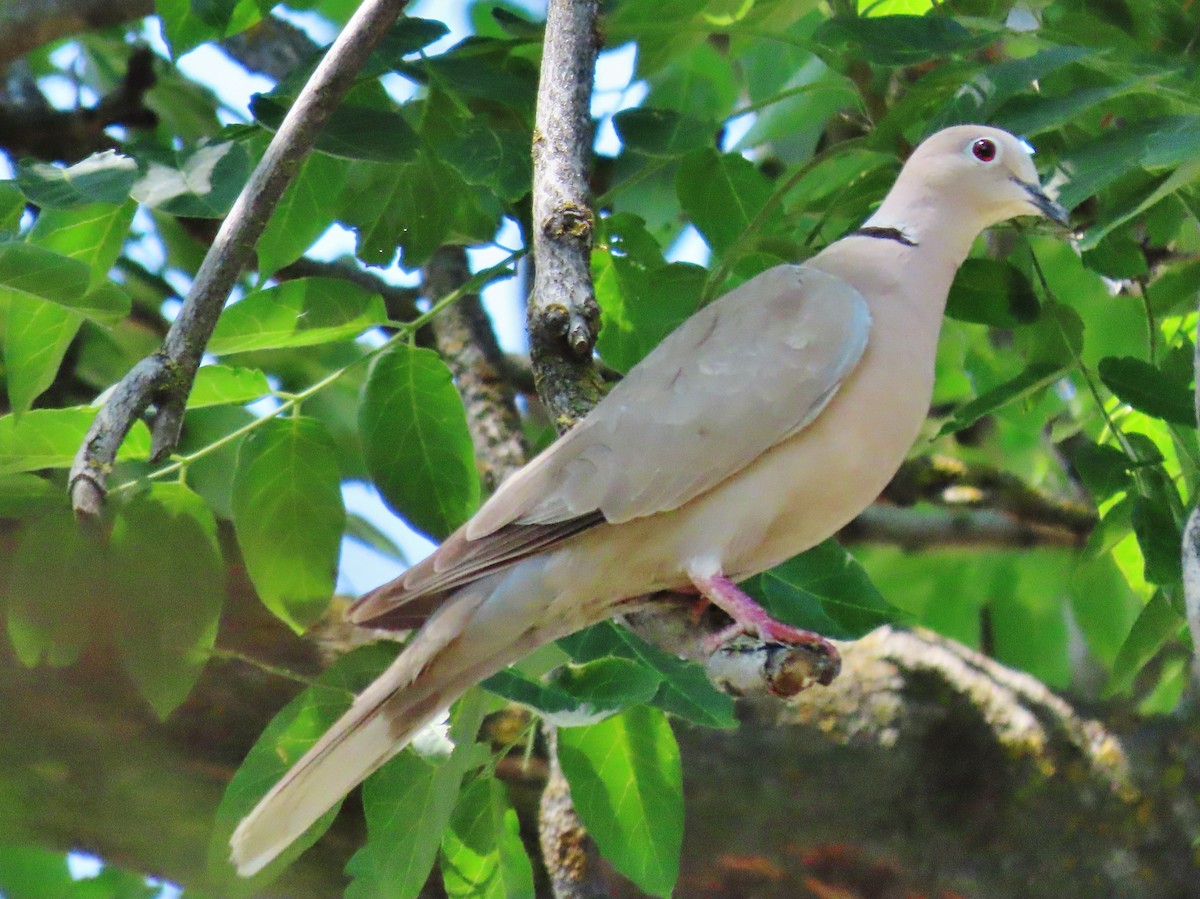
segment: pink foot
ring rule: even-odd
[[[709,600],[733,619],[734,624],[708,638],[705,649],[711,652],[719,648],[738,635],[753,634],[763,641],[795,646],[802,645],[815,654],[826,657],[826,664],[822,667],[827,674],[820,678],[821,684],[829,684],[840,668],[840,655],[835,647],[821,636],[774,619],[755,601],[722,574],[700,575],[689,573],[690,578],[703,597]]]

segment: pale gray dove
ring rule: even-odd
[[[837,652],[821,638],[772,619],[734,583],[769,568],[831,536],[875,500],[911,448],[930,407],[937,339],[950,284],[980,231],[1011,216],[1044,215],[1065,223],[1065,213],[1041,188],[1028,145],[1002,130],[972,125],[946,128],[915,149],[882,204],[864,225],[802,264],[776,265],[697,312],[630,371],[580,424],[506,481],[472,518],[427,559],[355,603],[348,616],[358,625],[421,629],[393,663],[264,797],[231,836],[232,858],[243,876],[261,870],[338,800],[389,759],[464,690],[545,643],[617,614],[624,603],[657,591],[695,591],[729,614],[735,627],[769,641],[805,643],[828,660],[817,679],[827,682],[837,670]]]

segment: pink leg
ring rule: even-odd
[[[840,656],[835,647],[819,635],[792,626],[774,619],[756,602],[722,574],[700,575],[693,572],[688,576],[702,595],[733,618],[734,625],[710,637],[709,641],[714,649],[741,633],[755,633],[761,640],[791,645],[806,644],[817,653],[837,660]]]

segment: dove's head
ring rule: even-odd
[[[1065,226],[1067,222],[1067,211],[1047,195],[1041,184],[1032,159],[1033,149],[1022,140],[1003,130],[981,125],[963,125],[940,130],[920,144],[907,161],[896,185],[915,199],[919,196],[927,203],[955,207],[981,229],[1013,217],[1025,215],[1045,216]]]

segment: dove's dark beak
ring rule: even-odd
[[[1026,192],[1030,203],[1043,215],[1063,227],[1069,227],[1069,214],[1067,209],[1059,203],[1051,199],[1045,192],[1041,185],[1035,182],[1028,182],[1013,178]]]

